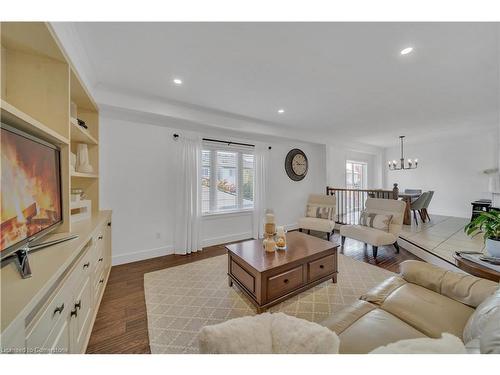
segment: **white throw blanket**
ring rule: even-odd
[[[266,313],[254,316],[249,316],[233,319],[216,325],[206,326],[200,331],[199,338],[200,353],[221,354],[290,354],[294,353],[307,354],[337,354],[339,349],[339,340],[337,335],[327,328],[311,322],[281,313]]]

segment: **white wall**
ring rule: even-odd
[[[367,188],[383,188],[382,161],[383,149],[371,153],[351,150],[348,146],[330,145],[326,147],[326,165],[327,169],[326,171],[327,185],[333,187],[345,187],[346,183],[346,160],[358,161],[367,163],[367,173],[368,175]]]
[[[173,208],[175,180],[172,175],[174,157],[172,136],[174,132],[182,133],[181,128],[183,124],[167,118],[166,126],[127,121],[105,114],[100,117],[100,187],[101,209],[113,209],[113,264],[119,264],[173,253]],[[303,214],[308,193],[323,193],[326,186],[326,151],[324,145],[296,142],[287,139],[269,138],[266,144],[272,147],[270,151],[270,186],[269,199],[270,205],[275,211],[278,223],[292,227],[296,226],[297,220]],[[230,214],[204,218],[202,232],[203,245],[207,246],[252,237],[252,219],[250,214]],[[287,151],[296,147],[302,149],[309,159],[309,172],[303,181],[295,182],[288,178],[284,169],[284,162]],[[205,127],[202,131],[202,136],[229,139],[231,133]],[[247,136],[245,140],[253,142],[252,136]]]
[[[386,178],[386,188],[390,189],[395,182],[399,184],[400,191],[409,188],[418,188],[436,191],[429,209],[430,214],[436,214],[463,217],[470,217],[471,211],[471,202],[480,198],[492,198],[488,190],[488,177],[482,172],[486,169],[496,167],[498,162],[498,128],[467,135],[439,137],[433,141],[417,144],[405,144],[405,158],[419,158],[419,166],[416,170],[396,171],[389,171],[384,162]],[[400,150],[399,146],[390,148],[385,150],[387,160],[400,159]]]

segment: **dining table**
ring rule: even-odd
[[[423,193],[400,193],[399,192],[398,197],[402,198],[403,201],[405,201],[406,205],[403,221],[404,226],[405,225],[411,225],[411,202],[420,196]]]

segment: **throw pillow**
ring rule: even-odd
[[[466,354],[466,350],[462,341],[457,337],[447,333],[443,333],[441,338],[437,339],[429,338],[420,338],[403,340],[388,344],[388,345],[379,347],[370,352],[369,354]]]
[[[476,309],[467,322],[464,328],[463,335],[464,342],[468,342],[472,340],[477,339],[485,332],[485,327],[492,318],[496,311],[500,311],[500,288],[495,293],[484,300]]]
[[[500,354],[500,310],[496,310],[496,312],[492,314],[487,324],[485,325],[484,330],[479,340],[480,342],[480,352],[483,354]]]
[[[265,313],[258,315],[232,319],[216,325],[206,326],[200,331],[199,338],[200,353],[209,354],[282,354],[288,353],[313,354],[337,354],[339,347],[339,338],[334,332],[318,324],[281,313]]]
[[[327,328],[318,324],[281,313],[273,313],[272,328],[273,354],[337,354],[339,349],[339,338],[334,332]]]
[[[318,205],[308,204],[307,207],[306,213],[306,217],[319,218],[321,219],[334,220],[334,214],[335,207],[333,206],[322,206]]]
[[[385,231],[389,232],[389,227],[392,220],[393,214],[382,214],[369,211],[365,210],[361,213],[359,221],[360,225],[370,227],[376,229]]]

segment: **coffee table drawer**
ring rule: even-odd
[[[235,262],[231,259],[231,274],[244,286],[252,293],[255,293],[255,278],[249,273]]]
[[[319,279],[330,274],[334,271],[334,255],[330,255],[314,261],[308,263],[308,280],[311,281]]]
[[[303,271],[303,267],[299,266],[275,276],[269,277],[267,281],[267,295],[269,300],[274,299],[286,294],[291,291],[299,287],[304,284]]]

